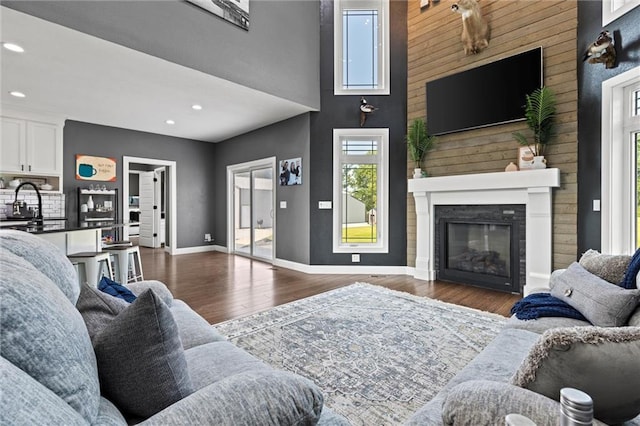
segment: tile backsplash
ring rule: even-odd
[[[65,217],[65,194],[55,193],[41,193],[42,198],[43,218],[56,218]],[[10,215],[12,211],[12,204],[15,199],[15,194],[13,191],[9,192],[3,192],[0,193],[0,219],[6,219],[7,215]],[[32,191],[21,191],[17,200],[26,201],[29,207],[37,209],[38,201],[36,194]]]

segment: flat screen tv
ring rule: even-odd
[[[542,47],[540,47],[498,61],[435,80],[426,83],[427,124],[429,133],[439,135],[516,121],[524,120],[524,107],[527,95],[543,85]]]

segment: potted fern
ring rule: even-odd
[[[546,168],[546,161],[544,158],[544,153],[546,146],[551,140],[554,135],[556,112],[556,101],[553,92],[548,88],[544,86],[526,96],[525,115],[526,122],[529,128],[533,133],[533,137],[530,141],[526,136],[519,132],[513,133],[514,138],[522,145],[529,148],[534,157],[532,164],[533,168]]]
[[[406,137],[406,141],[408,148],[408,152],[411,159],[415,164],[414,173],[413,178],[419,178],[423,176],[422,168],[422,162],[426,153],[435,146],[436,137],[428,134],[425,122],[421,119],[415,119],[409,127]]]

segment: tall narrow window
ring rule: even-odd
[[[635,172],[632,178],[635,186],[635,192],[634,190],[635,200],[634,206],[635,212],[634,216],[635,218],[634,226],[635,234],[635,249],[640,248],[640,82],[636,85],[631,87],[627,92],[627,98],[629,102],[630,110],[626,125],[627,134],[630,136],[630,142],[636,152],[634,164],[635,168]]]
[[[388,252],[388,209],[387,205],[388,195],[387,160],[388,142],[388,129],[334,129],[334,229],[333,246],[334,252]]]
[[[389,94],[389,30],[389,0],[334,0],[334,37],[335,57],[334,80],[335,84],[334,91],[335,95],[382,94]]]
[[[602,83],[602,181],[601,195],[602,199],[601,222],[601,251],[611,253],[633,253],[640,245],[640,101],[640,66],[608,79]]]

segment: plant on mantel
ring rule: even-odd
[[[419,178],[427,174],[422,171],[422,162],[427,152],[433,148],[436,142],[436,137],[428,133],[424,120],[420,119],[415,119],[409,127],[406,137],[406,141],[408,148],[408,152],[411,159],[415,163],[414,178]]]
[[[520,132],[513,133],[514,138],[522,145],[529,147],[534,157],[538,157],[537,163],[541,165],[536,167],[536,161],[534,158],[534,168],[542,168],[546,167],[544,159],[544,153],[546,146],[551,140],[554,135],[555,128],[556,108],[556,101],[554,93],[548,87],[544,86],[533,91],[530,95],[526,95],[525,116],[527,125],[533,133],[533,139],[530,140]]]

